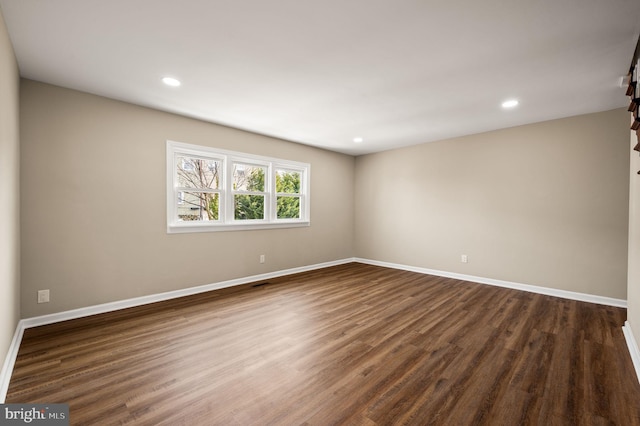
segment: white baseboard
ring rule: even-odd
[[[487,278],[424,268],[392,263],[366,259],[359,258],[355,258],[354,261],[366,264],[391,268],[456,279],[524,291],[568,299],[611,306],[627,308],[627,304],[626,300],[563,290],[556,289]]]
[[[457,279],[559,297],[569,299],[626,308],[628,304],[625,300],[517,283],[474,276],[405,265],[359,258],[348,258],[339,260],[251,276],[200,286],[113,302],[20,320],[16,328],[15,333],[0,374],[0,403],[4,402],[22,338],[25,329],[54,323],[153,303],[230,287],[324,268],[355,262]],[[632,357],[636,371],[640,378],[640,354],[627,323],[623,329],[631,352],[633,347]],[[633,345],[629,344],[630,338]]]
[[[159,302],[221,289],[275,278],[353,262],[352,258],[345,259],[266,273],[199,286],[134,298],[76,309],[67,311],[30,318],[23,320],[25,324],[25,328],[29,328],[89,316]]]
[[[640,383],[640,351],[638,348],[637,342],[635,338],[632,330],[628,321],[625,321],[625,324],[622,328],[624,335],[637,377]]]
[[[15,333],[0,374],[0,403],[4,403],[20,345],[25,329],[64,321],[153,303],[206,292],[239,285],[246,284],[329,267],[354,262],[353,257],[339,260],[267,273],[189,288],[102,304],[51,314],[19,320]]]
[[[18,322],[18,323],[1,371],[0,372],[0,404],[5,402],[10,380],[18,353],[24,330],[24,325],[22,320]]]

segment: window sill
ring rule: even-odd
[[[169,225],[167,228],[167,234],[187,233],[208,232],[241,231],[271,229],[278,229],[291,228],[306,227],[310,226],[310,221],[304,221],[286,222],[273,223],[257,223],[235,224],[191,224]]]

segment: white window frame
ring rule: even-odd
[[[167,140],[166,146],[167,218],[167,233],[207,232],[298,227],[310,226],[310,164],[202,146],[188,144]],[[220,161],[222,165],[221,188],[215,191],[219,193],[219,221],[182,221],[178,219],[179,193],[186,190],[178,186],[177,161],[178,156],[187,156]],[[233,165],[237,163],[265,168],[265,191],[255,195],[265,195],[264,212],[264,219],[236,220],[234,212],[234,198],[236,194],[253,194],[253,192],[245,192],[233,190]],[[300,173],[301,178],[300,193],[300,218],[277,219],[276,171],[281,169]],[[289,196],[295,196],[295,194],[283,194]]]

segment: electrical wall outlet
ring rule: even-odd
[[[464,254],[462,255],[461,256],[461,262],[464,263],[468,263],[468,256]]]
[[[44,290],[39,290],[37,293],[38,298],[37,299],[37,303],[48,303],[50,300],[50,291],[51,290],[48,289]]]
[[[259,258],[259,262],[262,264],[266,263],[265,262],[265,255],[263,254],[261,254]]]

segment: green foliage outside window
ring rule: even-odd
[[[234,198],[234,216],[236,220],[264,219],[264,195],[236,194]],[[264,191],[265,185],[265,169],[258,167],[246,167],[248,168],[237,169],[234,173],[234,189],[241,189],[247,191],[255,191],[260,192]]]
[[[208,194],[204,194],[206,198],[207,213],[210,220],[219,220],[219,194],[215,193],[216,194],[210,194],[206,193]]]
[[[182,186],[194,189],[183,193],[181,201],[183,207],[178,216],[183,220],[194,221],[209,220],[216,221],[220,219],[220,194],[197,190],[202,189],[218,189],[220,184],[220,163],[216,161],[184,157],[180,157],[178,164],[178,176]],[[234,219],[239,220],[260,220],[265,219],[265,195],[255,193],[265,191],[266,168],[262,167],[243,164],[236,164],[234,168],[233,181],[233,189],[239,192],[234,195]],[[295,171],[277,170],[275,174],[276,182],[276,219],[300,219],[301,211],[300,199],[301,191],[301,173]]]
[[[280,194],[300,194],[300,186],[301,184],[300,173],[294,172],[278,171],[276,174],[276,192]],[[277,198],[277,218],[281,219],[300,218],[300,198],[297,196],[293,196],[279,195]]]

